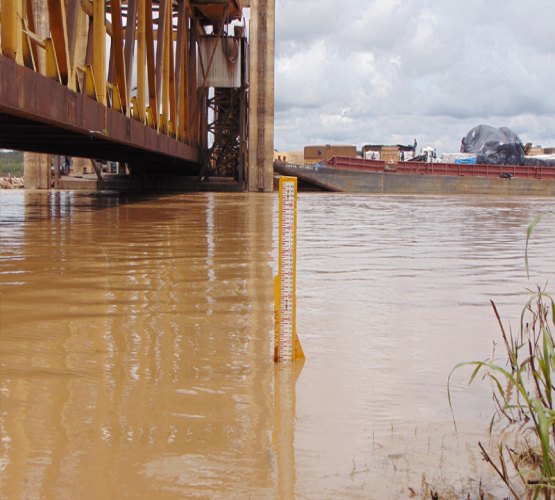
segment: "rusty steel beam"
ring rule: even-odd
[[[187,10],[184,2],[180,6],[178,17],[178,35],[176,51],[177,52],[176,63],[176,94],[177,108],[177,134],[179,139],[188,143],[190,139],[189,134],[189,113],[188,109],[189,94],[187,77],[188,63],[188,44],[189,40],[188,33],[188,17]]]
[[[93,16],[92,20],[93,24],[93,73],[98,100],[101,104],[106,105],[106,35],[105,0],[96,0],[93,4]]]
[[[145,0],[137,0],[137,7],[138,11],[137,16],[137,86],[136,103],[137,109],[135,114],[141,122],[146,123],[146,27]]]
[[[169,27],[167,39],[168,51],[168,88],[169,112],[170,134],[173,136],[176,132],[176,89],[175,73],[174,54],[174,46],[172,32],[172,14],[171,9],[168,13],[168,27]]]
[[[66,20],[67,20],[67,35],[68,45],[71,49],[69,55],[70,63],[73,69],[76,62],[76,51],[79,26],[79,18],[82,11],[80,4],[77,2],[69,2],[68,5]]]
[[[158,25],[159,27],[159,32],[163,36],[158,40],[157,47],[162,58],[157,59],[157,81],[158,99],[161,104],[162,111],[161,116],[161,127],[165,132],[170,133],[168,121],[169,119],[169,83],[170,75],[169,52],[169,46],[171,42],[171,28],[168,21],[168,13],[171,19],[171,11],[167,7],[168,0],[161,0],[160,16]]]
[[[80,83],[79,78],[83,76],[78,74],[80,67],[86,64],[87,54],[87,44],[89,19],[85,12],[81,7],[80,3],[76,1],[72,1],[68,3],[67,18],[67,34],[69,50],[69,58],[71,70],[69,78],[72,83],[72,88],[77,88]],[[92,56],[92,47],[91,49],[91,58]]]
[[[132,90],[133,64],[135,49],[135,45],[137,22],[137,0],[129,0],[127,7],[126,25],[125,32],[125,64],[127,88],[127,95],[130,96]]]
[[[36,34],[37,29],[36,28],[35,16],[33,4],[33,0],[26,0],[26,5],[27,27],[31,33]],[[40,61],[38,47],[36,43],[32,43],[35,41],[29,40],[34,66],[35,70],[40,72]]]
[[[214,54],[206,61],[198,61],[199,38],[211,32],[226,36],[225,24],[242,17],[242,1],[232,0],[42,0],[42,16],[37,18],[37,0],[0,0],[0,139],[2,146],[62,154],[64,145],[73,154],[98,151],[102,154],[128,155],[135,159],[155,158],[163,163],[174,162],[191,165],[199,162],[199,154],[208,152],[208,99],[210,91],[202,85],[211,69]],[[111,43],[108,61],[106,43]],[[41,20],[40,34],[36,27]],[[202,67],[202,75],[196,73]]]
[[[221,1],[215,0],[189,0],[189,2],[195,10],[195,16],[203,23],[208,23],[218,25],[223,25],[235,20],[240,20],[242,17],[242,2],[238,0]]]
[[[149,99],[149,107],[147,111],[148,116],[147,121],[149,126],[158,129],[158,104],[155,71],[153,30],[152,0],[145,0],[145,23],[146,45],[147,75],[148,79]]]
[[[189,101],[189,109],[188,126],[191,140],[193,144],[199,144],[199,126],[198,99],[197,72],[196,44],[197,42],[197,31],[194,26],[195,20],[192,16],[190,19],[190,29],[188,32],[190,37],[188,63],[189,63],[188,72],[188,81],[189,85],[188,89]]]
[[[63,85],[68,85],[68,87],[74,89],[74,82],[69,81],[70,69],[67,28],[66,19],[65,0],[48,0],[48,13],[50,21],[50,26],[53,44],[60,77]]]
[[[128,114],[129,105],[128,104],[126,76],[124,55],[123,34],[121,11],[121,0],[111,0],[111,12],[113,29],[113,33],[111,47],[113,48],[115,81],[121,100],[122,107],[125,114]]]
[[[125,156],[164,162],[171,162],[182,166],[184,170],[194,169],[199,160],[198,150],[145,126],[140,122],[130,118],[31,70],[16,63],[7,57],[0,55],[0,147],[42,152],[57,152],[61,154],[68,148],[69,142],[74,141],[79,147],[73,153],[78,156],[102,157],[99,152],[107,159],[121,159],[125,161]],[[13,122],[28,124],[28,133],[23,134],[21,129],[16,128]],[[59,134],[54,140],[47,135],[48,129]],[[41,133],[31,133],[35,126]]]
[[[162,98],[162,78],[164,55],[164,50],[166,43],[165,33],[166,31],[167,18],[166,14],[167,6],[169,0],[160,0],[160,4],[158,22],[156,54],[156,94],[157,102],[160,103]]]
[[[80,4],[82,9],[88,16],[92,18],[94,15],[94,11],[93,2],[90,0],[81,0]],[[113,30],[112,23],[107,19],[105,19],[106,31],[108,35],[112,36],[113,32]]]

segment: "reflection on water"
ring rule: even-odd
[[[294,363],[276,363],[274,369],[274,411],[273,434],[273,449],[277,458],[277,498],[294,498],[296,482],[295,451],[296,388],[296,384],[304,365],[304,360],[299,360]]]
[[[133,499],[161,493],[176,497],[209,495],[216,490],[240,494],[251,490],[262,491],[271,487],[270,436],[272,365],[267,360],[272,327],[271,220],[265,197],[189,196],[120,202],[113,196],[88,197],[63,193],[44,194],[26,193],[25,198],[3,195],[2,274],[2,474],[0,496],[55,498],[117,498],[122,489]]]
[[[406,497],[408,485],[419,488],[422,472],[455,478],[488,474],[474,452],[477,439],[483,437],[492,408],[486,386],[466,387],[466,373],[455,379],[455,411],[463,433],[454,437],[445,388],[448,373],[457,361],[487,357],[498,329],[488,302],[493,297],[505,319],[517,319],[527,285],[523,260],[525,228],[536,213],[553,205],[549,200],[386,196],[380,197],[302,194],[299,201],[298,330],[307,358],[294,393],[273,392],[288,385],[274,368],[271,352],[276,199],[271,195],[201,194],[129,199],[111,194],[0,192],[0,498],[242,498],[249,497],[365,498]],[[532,282],[554,281],[555,219],[544,219],[531,244]],[[283,405],[285,393],[293,396],[293,405]]]

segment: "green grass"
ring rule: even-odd
[[[9,152],[0,152],[0,177],[6,177],[10,175],[17,177],[23,177],[23,152],[17,151],[11,151]]]

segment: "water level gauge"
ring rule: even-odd
[[[297,179],[293,177],[280,177],[279,186],[279,232],[278,255],[278,275],[275,279],[275,325],[274,348],[274,358],[276,362],[286,362],[304,359],[304,354],[296,333],[296,241],[297,219]]]

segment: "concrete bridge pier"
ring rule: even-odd
[[[275,46],[275,0],[252,0],[241,3],[246,7],[250,6],[250,55],[249,102],[249,164],[248,187],[249,191],[271,192],[273,188],[274,115],[274,68]]]

